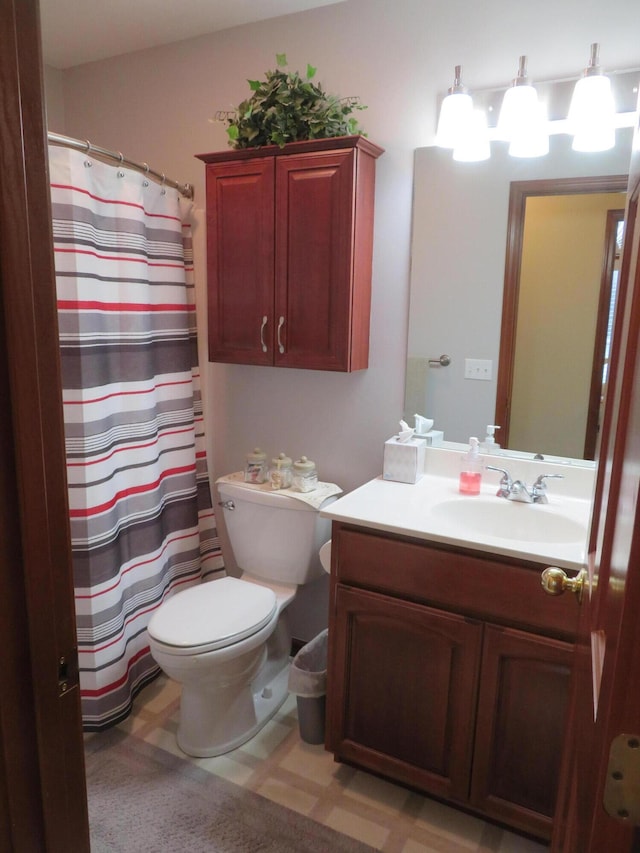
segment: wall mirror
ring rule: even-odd
[[[612,192],[617,192],[625,182],[630,157],[631,129],[618,129],[616,148],[606,152],[583,154],[572,152],[570,137],[552,135],[550,153],[545,157],[525,161],[508,156],[506,146],[494,145],[490,160],[476,163],[453,162],[450,151],[433,147],[418,149],[415,156],[411,288],[404,418],[411,424],[414,412],[435,419],[435,428],[443,430],[445,440],[467,442],[470,435],[484,436],[486,426],[495,422],[502,334],[512,334],[514,317],[502,317],[511,186],[531,182],[571,181],[595,177],[611,179]],[[562,437],[570,429],[571,402],[567,400],[555,401],[545,422],[545,432],[521,434],[505,444],[515,451],[584,458],[584,440],[580,452],[568,449]],[[548,313],[534,320],[534,332],[550,354],[557,347],[560,333],[574,323],[583,299],[574,295],[553,307],[553,324]],[[483,365],[480,378],[465,378],[466,361],[479,359]],[[588,368],[590,378],[595,340],[593,336],[585,347],[590,352]],[[452,359],[448,367],[433,366],[444,353]],[[552,367],[541,365],[541,386]]]

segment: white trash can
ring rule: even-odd
[[[300,649],[292,661],[289,673],[288,689],[297,699],[298,716],[300,735],[303,741],[310,744],[320,744],[324,742],[327,671],[327,652],[328,630],[327,628]]]

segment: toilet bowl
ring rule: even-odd
[[[264,487],[244,483],[242,473],[220,478],[217,483],[231,545],[242,577],[226,577],[206,582],[177,593],[161,605],[150,620],[148,631],[151,654],[166,674],[182,685],[177,743],[186,754],[205,758],[226,753],[252,738],[276,712],[287,695],[291,637],[286,610],[300,586],[324,574],[317,552],[330,535],[330,521],[320,518],[317,508],[300,499],[280,494]]]

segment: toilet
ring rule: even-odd
[[[260,486],[245,483],[241,472],[218,478],[217,486],[228,535],[241,576],[224,578],[198,584],[172,596],[158,608],[147,625],[151,655],[168,676],[182,685],[180,717],[177,735],[178,747],[191,756],[208,757],[226,753],[252,738],[276,712],[286,698],[291,647],[287,610],[299,587],[324,575],[318,552],[330,536],[330,520],[321,518],[318,509],[309,501],[270,490],[268,483]],[[326,499],[322,507],[336,499],[335,495]]]

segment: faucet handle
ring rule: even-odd
[[[538,476],[532,487],[532,495],[535,502],[540,503],[547,503],[548,501],[546,494],[547,485],[545,480],[550,479],[563,479],[565,475],[557,474],[543,474]]]
[[[546,487],[546,484],[544,482],[545,479],[564,479],[564,475],[560,474],[543,474],[538,476],[538,477],[534,483],[534,488]]]
[[[487,464],[486,469],[496,471],[502,474],[500,482],[500,488],[498,489],[497,496],[502,497],[506,497],[510,494],[513,483],[511,476],[507,470]]]

